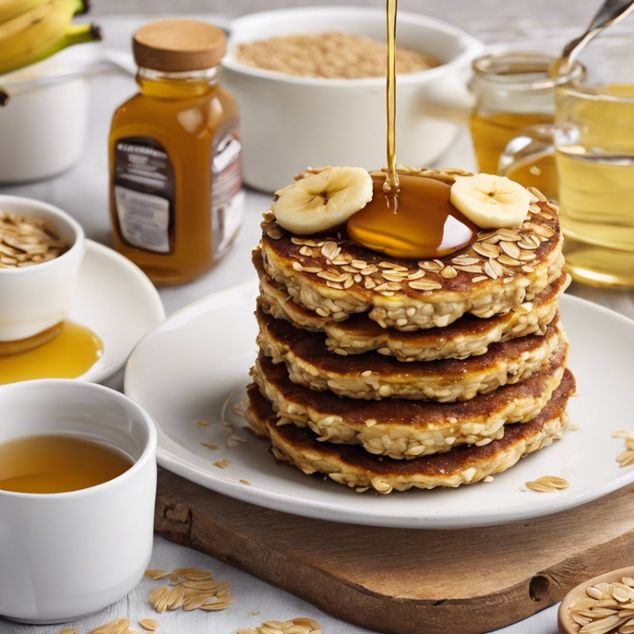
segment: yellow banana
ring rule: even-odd
[[[29,11],[42,4],[50,3],[50,0],[0,0],[0,24],[4,23]],[[77,2],[76,14],[82,14],[88,12],[88,3]]]
[[[99,38],[98,30],[90,25],[72,26],[71,21],[78,8],[84,4],[79,0],[49,0],[47,3],[40,4],[29,11],[0,25],[0,74],[7,73],[41,60],[69,45]]]
[[[39,5],[50,0],[0,0],[0,24],[8,21],[20,15],[29,11]]]

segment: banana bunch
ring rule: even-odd
[[[89,24],[76,25],[71,22],[75,15],[87,13],[88,7],[87,0],[0,0],[0,75],[16,70],[47,58],[68,46],[100,39],[100,31],[97,26]]]

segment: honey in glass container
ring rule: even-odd
[[[115,247],[138,265],[158,284],[177,284],[190,281],[209,270],[216,259],[224,253],[235,236],[242,218],[243,193],[241,189],[241,147],[239,137],[239,116],[236,101],[218,82],[218,65],[226,49],[226,38],[221,30],[209,24],[192,20],[173,19],[147,24],[133,35],[133,51],[138,68],[137,79],[139,92],[120,106],[113,116],[109,142],[110,180],[110,205]]]
[[[551,78],[550,69],[556,58],[545,54],[522,52],[509,52],[498,54],[488,54],[473,61],[474,76],[472,86],[475,102],[470,124],[472,138],[479,171],[492,174],[503,173],[526,187],[531,186],[537,187],[549,198],[557,198],[557,176],[552,149],[532,156],[530,160],[514,162],[511,168],[504,169],[500,161],[508,143],[524,129],[540,126],[548,127],[554,121],[555,93],[556,87],[577,83],[583,76],[586,69],[577,63],[567,74]]]

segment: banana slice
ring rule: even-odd
[[[272,210],[279,225],[291,232],[300,235],[304,235],[322,232],[345,222],[354,214],[364,208],[372,198],[373,192],[372,178],[365,169],[357,167],[328,167],[319,172],[301,179],[276,192]]]
[[[491,228],[514,227],[521,225],[527,215],[530,202],[530,193],[521,185],[505,177],[483,173],[470,176],[457,176],[451,188],[450,199],[454,206],[479,227],[485,229]]]

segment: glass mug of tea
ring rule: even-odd
[[[566,75],[554,78],[549,75],[549,69],[557,57],[537,53],[523,52],[506,52],[498,54],[489,54],[476,59],[472,64],[473,74],[471,85],[474,102],[470,123],[471,134],[479,172],[498,174],[500,158],[507,144],[524,128],[553,125],[556,87],[578,82],[584,75],[584,68],[577,63]],[[556,177],[552,151],[533,156],[530,160],[514,163],[512,170],[507,170],[507,175],[526,186],[535,186],[550,198],[556,195]]]
[[[529,164],[541,156],[551,156],[555,167],[556,191],[552,196],[559,203],[562,228],[565,237],[564,250],[568,269],[577,280],[597,286],[634,287],[634,39],[626,36],[601,37],[589,47],[583,61],[588,73],[582,82],[557,86],[555,93],[555,116],[552,124],[525,128],[509,141],[500,159],[501,171],[512,177],[518,166]]]

